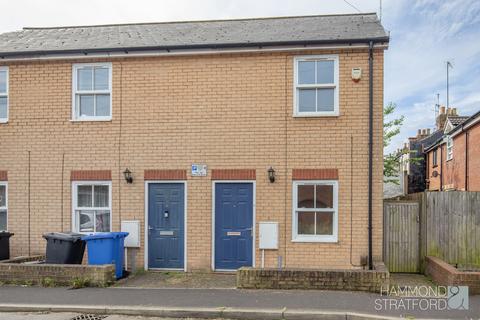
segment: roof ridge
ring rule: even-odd
[[[124,26],[147,25],[169,24],[200,23],[218,22],[241,21],[264,20],[286,19],[299,18],[327,17],[344,16],[366,16],[373,15],[377,16],[375,12],[367,12],[363,13],[356,13],[334,14],[310,15],[286,16],[280,16],[248,18],[223,19],[201,20],[186,20],[174,21],[152,22],[130,23],[108,24],[89,25],[67,26],[43,27],[24,27],[23,30],[45,30],[64,29],[83,28],[106,27]]]

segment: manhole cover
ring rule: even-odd
[[[74,317],[70,319],[73,320],[101,320],[106,318],[108,316],[106,315],[102,315],[86,314],[82,314]]]

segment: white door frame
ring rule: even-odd
[[[252,216],[253,214],[252,221],[252,267],[255,267],[256,261],[255,257],[256,239],[256,180],[213,180],[212,183],[212,243],[211,247],[212,249],[211,267],[213,271],[235,271],[237,270],[223,269],[215,269],[215,192],[216,188],[215,187],[217,183],[248,183],[252,184],[253,197],[252,202]]]
[[[145,204],[144,231],[144,269],[147,270],[149,269],[154,270],[182,270],[187,272],[187,209],[187,180],[146,180],[145,183]],[[149,214],[148,210],[149,206],[149,185],[152,184],[171,184],[169,183],[184,184],[184,265],[183,269],[153,268],[148,268],[148,221]]]

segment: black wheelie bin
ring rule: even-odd
[[[45,263],[50,264],[81,264],[82,262],[85,249],[85,242],[81,238],[85,235],[70,232],[66,233],[55,232],[53,233],[47,233],[42,236],[47,240],[46,257]]]

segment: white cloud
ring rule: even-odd
[[[0,20],[0,32],[16,30],[26,26],[43,26],[76,25],[166,21],[233,18],[294,15],[326,14],[355,12],[355,10],[342,1],[334,0],[261,0],[204,0],[200,1],[190,0],[90,0],[75,1],[55,0],[2,0],[2,12],[8,12],[8,16],[4,14]],[[364,12],[374,12],[378,10],[378,0],[349,0]]]
[[[426,0],[416,1],[413,6],[408,6],[409,0],[394,1],[393,9],[387,6],[386,25],[392,29],[390,49],[386,52],[385,81],[385,101],[393,101],[398,103],[397,116],[404,114],[406,119],[400,135],[395,138],[387,152],[391,152],[401,145],[408,137],[416,134],[417,129],[434,127],[434,109],[436,92],[441,94],[441,105],[446,103],[446,60],[453,61],[454,67],[450,72],[450,105],[458,108],[460,113],[468,115],[480,109],[480,87],[478,79],[480,68],[480,2],[475,0],[456,0],[446,1]]]
[[[461,112],[470,114],[480,109],[480,82],[478,78],[480,71],[480,0],[451,0],[447,1],[429,0],[383,0],[383,23],[387,30],[391,30],[391,44],[385,58],[385,102],[393,101],[398,103],[397,115],[402,114],[406,115],[405,124],[400,135],[396,137],[388,151],[394,150],[409,136],[415,134],[417,129],[434,126],[433,108],[437,91],[442,94],[442,103],[445,99],[445,60],[453,60],[451,101]],[[0,0],[2,12],[9,12],[0,18],[0,32],[16,30],[26,26],[46,26],[99,24],[211,19],[272,16],[325,14],[357,12],[343,1],[337,0],[207,0],[198,1],[188,0],[90,0],[75,1],[54,0]],[[379,0],[348,0],[364,12],[377,12],[379,7]]]

